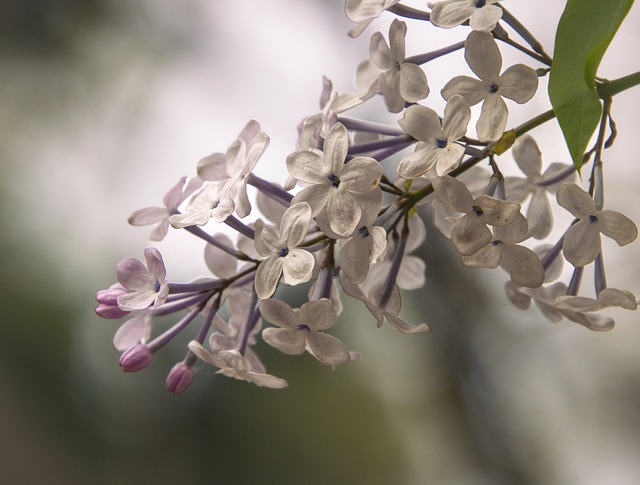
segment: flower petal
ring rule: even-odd
[[[307,342],[314,356],[323,364],[329,366],[345,365],[351,360],[350,355],[348,350],[342,342],[333,336],[320,332],[310,332],[307,337]]]
[[[283,278],[284,283],[294,286],[309,281],[311,278],[313,269],[315,262],[313,255],[307,251],[300,249],[292,249],[286,257],[280,258],[283,262],[282,266]]]
[[[290,355],[300,355],[305,352],[306,338],[306,333],[304,330],[279,328],[265,328],[262,333],[262,337],[265,342],[274,347],[283,353]]]
[[[590,219],[585,219],[579,221],[571,226],[565,233],[563,244],[563,253],[566,259],[576,267],[582,267],[594,261],[601,249],[601,242],[600,233],[596,225],[588,220]]]

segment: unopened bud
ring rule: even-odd
[[[117,306],[106,304],[99,304],[95,310],[96,314],[101,317],[107,319],[118,319],[123,317],[129,314],[130,312],[121,309]]]
[[[180,362],[173,367],[167,377],[166,382],[167,389],[173,394],[179,394],[188,388],[193,379],[194,373],[194,369],[183,362]]]
[[[147,346],[143,344],[137,344],[125,351],[120,357],[119,364],[125,372],[136,372],[145,368],[151,364],[153,355]]]

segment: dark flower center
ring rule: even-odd
[[[327,177],[334,187],[338,188],[340,184],[340,180],[336,175],[332,174],[331,174]]]
[[[438,148],[442,149],[446,147],[447,145],[447,140],[440,139],[436,139],[436,144]]]
[[[478,207],[477,205],[472,207],[472,211],[476,213],[476,215],[480,216],[483,214],[483,210],[479,205]]]
[[[595,215],[590,215],[589,217],[589,221],[592,223],[596,223],[598,220],[597,216]]]
[[[494,83],[493,82],[489,88],[489,92],[492,93],[496,93],[498,91],[499,87]]]
[[[476,8],[481,8],[485,6],[486,2],[486,0],[476,0],[475,4]]]
[[[310,332],[310,328],[305,324],[301,324],[297,325],[297,330]]]
[[[280,251],[278,253],[278,257],[284,257],[288,255],[289,253],[289,249],[287,247],[280,249]]]
[[[363,237],[364,238],[369,236],[369,232],[367,227],[365,225],[358,230],[359,235]]]

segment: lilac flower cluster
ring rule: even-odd
[[[406,7],[394,0],[346,0],[347,16],[359,25],[350,34],[356,37],[384,11],[442,28],[472,28],[465,41],[434,51],[406,57],[407,23],[395,18],[386,39],[380,31],[371,36],[370,57],[356,68],[356,91],[338,94],[326,78],[318,112],[300,123],[298,147],[285,160],[290,177],[283,188],[252,173],[270,143],[257,121],[249,121],[225,152],[214,153],[198,161],[196,177],[182,179],[163,197],[163,207],[149,207],[133,212],[128,222],[135,226],[154,225],[149,239],[161,242],[170,228],[184,230],[204,241],[204,258],[212,276],[187,283],[170,282],[160,251],[155,248],[144,249],[145,263],[130,257],[117,264],[117,283],[97,293],[97,314],[108,319],[127,318],[115,334],[113,345],[121,352],[120,365],[127,372],[140,371],[151,364],[155,353],[188,327],[192,337],[184,359],[170,370],[166,383],[170,393],[181,393],[191,384],[197,360],[213,365],[219,374],[271,388],[285,388],[287,381],[269,374],[253,347],[260,339],[286,355],[308,353],[328,367],[342,366],[360,357],[330,333],[340,314],[344,295],[361,301],[380,327],[386,321],[404,335],[430,331],[426,323],[413,325],[401,319],[401,290],[415,290],[425,286],[424,262],[410,253],[426,242],[425,226],[417,215],[417,206],[431,206],[436,227],[451,243],[467,267],[502,268],[509,276],[505,293],[516,307],[528,310],[533,300],[547,319],[556,322],[564,318],[594,330],[609,330],[615,322],[598,311],[613,306],[634,310],[638,306],[634,294],[606,286],[601,233],[624,246],[637,238],[637,226],[623,214],[604,209],[602,157],[605,122],[594,147],[584,157],[594,161],[588,191],[574,183],[576,171],[572,165],[556,163],[544,166],[538,145],[529,134],[534,122],[510,129],[507,99],[523,105],[537,93],[538,77],[547,74],[551,59],[497,1],[447,0],[434,4],[430,13]],[[457,75],[439,90],[446,103],[442,116],[420,102],[432,95],[423,66],[433,59],[461,50],[474,76]],[[373,102],[379,94],[391,113],[399,113],[396,127],[348,117],[344,113],[366,102]],[[553,226],[550,194],[576,218],[558,240],[532,248],[522,243],[548,238]],[[539,69],[518,63],[503,70],[499,41],[531,54]],[[309,284],[308,301],[298,309],[273,296],[285,286]],[[503,177],[497,157],[509,151],[525,177]],[[595,281],[593,297],[579,294],[584,267],[594,263]],[[173,326],[161,333],[154,328],[157,316],[181,315]],[[237,231],[237,239],[203,229],[213,221]],[[242,221],[254,210],[247,187],[252,187],[261,216],[253,224]],[[575,268],[568,284],[559,281],[564,259]],[[481,104],[474,133],[468,134],[473,105]],[[512,28],[529,46],[516,43],[504,27]],[[395,181],[384,174],[396,172]],[[224,307],[227,321],[219,314]]]

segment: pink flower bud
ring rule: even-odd
[[[122,295],[128,292],[120,283],[116,283],[111,285],[108,289],[101,290],[97,292],[96,296],[96,300],[101,304],[116,306],[117,304],[117,298]]]
[[[103,318],[108,319],[118,319],[123,317],[129,314],[129,311],[121,310],[117,305],[101,304],[96,307],[95,311],[97,315]]]
[[[192,381],[194,375],[194,371],[192,367],[185,364],[184,362],[180,362],[173,367],[167,377],[166,382],[167,389],[173,394],[179,394],[188,388]]]
[[[137,344],[125,351],[120,357],[119,364],[125,372],[136,372],[145,368],[151,364],[153,355],[147,346],[143,344]]]

